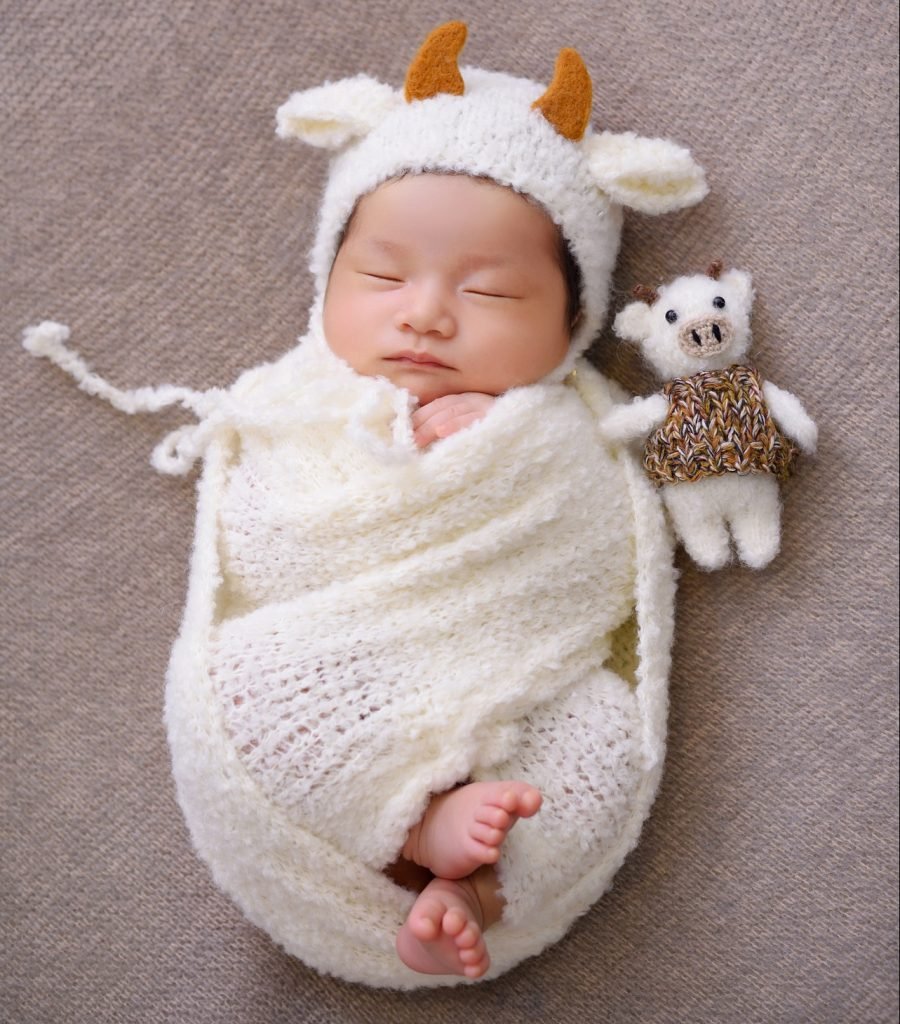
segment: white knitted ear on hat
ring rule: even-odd
[[[689,151],[665,139],[640,137],[631,132],[618,134],[604,132],[585,139],[583,145],[591,171],[598,185],[614,202],[648,214],[660,214],[698,203],[708,192],[703,170],[693,159]]]
[[[278,108],[276,115],[277,133],[282,138],[298,138],[313,146],[329,149],[338,149],[364,136],[381,123],[388,113],[403,102],[401,94],[389,86],[367,76],[360,75],[292,94],[288,100]]]

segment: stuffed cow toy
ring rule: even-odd
[[[754,294],[749,273],[734,269],[723,272],[718,261],[703,274],[680,277],[657,290],[638,285],[633,292],[638,297],[615,317],[614,330],[619,337],[639,344],[645,358],[667,383],[664,391],[620,407],[602,421],[606,436],[621,441],[647,437],[642,462],[651,479],[660,487],[674,527],[687,552],[701,567],[711,570],[724,566],[732,556],[729,530],[741,562],[756,569],[766,566],[779,551],[781,509],[778,483],[790,473],[798,451],[814,454],[818,430],[795,395],[762,378],[746,358],[751,342],[750,320]]]

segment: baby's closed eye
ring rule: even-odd
[[[400,284],[404,283],[404,279],[395,273],[386,271],[363,270],[359,272],[362,277],[375,281],[393,284]]]
[[[491,276],[478,275],[465,280],[462,284],[462,292],[467,295],[493,299],[517,299],[523,297],[524,289],[520,283],[508,276],[489,275]]]
[[[497,290],[486,288],[467,288],[463,290],[465,294],[483,298],[494,299],[502,299],[513,300],[521,298],[522,296],[509,293],[501,290]]]

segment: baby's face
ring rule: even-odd
[[[324,330],[330,348],[362,375],[384,377],[413,394],[422,406],[444,395],[475,391],[493,395],[540,380],[564,360],[569,343],[566,284],[560,264],[558,231],[547,215],[526,199],[499,185],[463,176],[427,174],[390,181],[362,199],[332,268],[324,303]]]

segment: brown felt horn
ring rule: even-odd
[[[723,269],[723,262],[720,260],[714,260],[709,266],[706,272],[707,276],[714,280],[718,281]]]
[[[458,66],[458,57],[466,41],[467,28],[464,22],[451,21],[436,28],[429,34],[410,64],[405,78],[404,95],[407,102],[431,98],[442,93],[464,95],[464,82]]]
[[[636,284],[632,289],[632,294],[634,298],[644,302],[649,305],[654,304],[659,297],[658,291],[654,288],[641,284]]]
[[[553,78],[545,93],[533,104],[533,108],[538,109],[559,134],[573,141],[582,139],[590,119],[592,104],[592,82],[588,71],[579,53],[571,48],[565,48],[560,51],[556,61]]]

